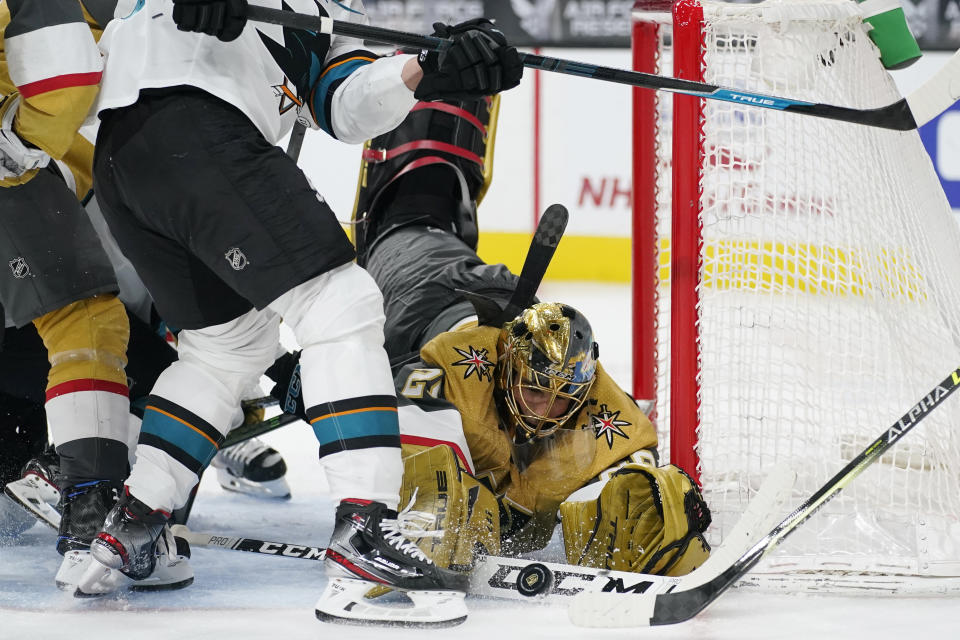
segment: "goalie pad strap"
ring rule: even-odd
[[[391,160],[396,157],[413,151],[426,150],[442,152],[463,158],[483,167],[483,159],[473,152],[457,146],[433,140],[415,140],[391,149],[380,149],[368,148],[363,151],[363,159],[370,162],[379,163]]]
[[[464,568],[472,566],[477,553],[499,555],[500,543],[498,509],[496,497],[463,467],[458,457],[449,446],[441,445],[411,453],[419,447],[404,446],[404,470],[400,504],[403,508],[399,518],[406,537],[414,540],[425,554],[441,567]]]

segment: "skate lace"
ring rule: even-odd
[[[263,452],[269,450],[268,446],[257,438],[251,438],[236,445],[227,448],[222,452],[228,457],[239,462],[244,466]]]
[[[438,538],[444,536],[444,529],[433,529],[436,524],[436,517],[434,513],[427,511],[413,510],[412,508],[416,501],[419,487],[415,487],[407,506],[399,512],[397,520],[400,530],[405,537],[414,539],[427,538]]]
[[[388,544],[406,555],[411,556],[420,561],[429,564],[433,564],[432,562],[415,543],[406,538],[400,528],[398,521],[394,519],[382,519],[380,525],[380,529],[383,534],[383,538]]]

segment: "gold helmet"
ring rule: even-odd
[[[501,416],[508,426],[519,429],[529,437],[545,437],[563,426],[584,404],[595,379],[598,350],[591,327],[584,316],[570,306],[556,303],[538,303],[524,310],[514,319],[503,325],[498,340],[497,401]]]

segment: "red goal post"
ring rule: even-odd
[[[773,465],[786,460],[799,470],[797,496],[809,495],[865,445],[869,435],[896,417],[960,358],[960,232],[916,131],[901,133],[685,96],[633,89],[633,247],[634,395],[648,403],[669,458],[699,479],[715,517],[710,542],[721,540]],[[809,101],[868,108],[893,103],[900,95],[881,64],[851,0],[773,0],[752,4],[684,0],[636,3],[632,31],[635,70]],[[955,590],[960,572],[960,408],[953,400],[843,493],[767,562],[759,575],[778,575],[766,584],[809,588],[883,592]]]

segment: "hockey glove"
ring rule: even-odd
[[[29,171],[46,167],[50,160],[50,156],[42,150],[29,146],[22,140],[14,130],[14,121],[21,99],[17,93],[6,95],[0,102],[0,180],[14,179],[19,178]]]
[[[222,41],[229,42],[239,37],[247,21],[247,0],[174,0],[173,19],[179,30],[197,32],[215,36]]]
[[[422,51],[419,60],[424,75],[415,92],[415,97],[420,100],[474,100],[510,89],[518,85],[523,73],[523,66],[516,48],[509,46],[503,33],[496,29],[491,21],[484,18],[477,18],[452,26],[434,22],[434,36],[451,39],[453,44],[441,52],[431,51]]]

